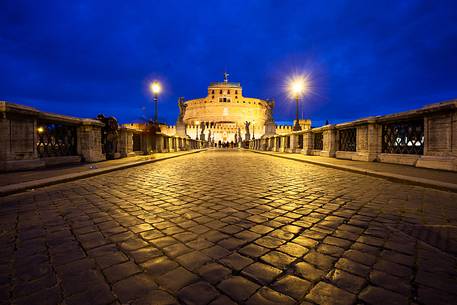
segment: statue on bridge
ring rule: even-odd
[[[275,106],[275,102],[274,99],[272,99],[267,101],[266,112],[265,111],[266,117],[266,119],[264,127],[265,132],[264,136],[267,136],[276,134],[276,125],[273,118],[273,110]]]
[[[179,97],[178,102],[179,111],[179,115],[176,124],[176,134],[181,137],[187,137],[186,130],[186,126],[184,122],[184,117],[186,110],[187,105],[185,102],[185,101],[184,97]]]
[[[102,129],[102,135],[101,139],[102,145],[102,152],[106,154],[106,159],[113,159],[116,157],[118,140],[119,136],[118,129],[119,126],[116,118],[112,117],[106,117],[102,114],[99,114],[96,119],[100,121],[106,125]]]
[[[200,125],[201,132],[200,135],[200,140],[205,141],[205,136],[204,132],[205,128],[205,122],[201,122]]]
[[[179,113],[178,121],[183,122],[183,120],[185,113],[187,105],[186,106],[184,97],[179,97],[178,101]]]
[[[245,141],[249,141],[250,140],[250,136],[249,127],[251,123],[251,122],[246,121],[245,124]]]
[[[270,99],[272,100],[267,100],[266,115],[266,122],[274,122],[273,115],[272,117],[274,106],[275,108],[275,103],[274,99]]]

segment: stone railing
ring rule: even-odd
[[[104,124],[98,120],[90,119],[84,119],[43,112],[31,107],[0,101],[0,171],[24,170],[69,163],[88,162],[98,162],[106,159],[102,149],[102,139],[101,135]],[[170,152],[203,148],[207,146],[206,142],[173,136],[169,136],[159,132],[154,133],[141,131],[126,127],[120,127],[118,131],[119,137],[117,142],[115,155],[117,158],[130,156],[138,154],[147,154],[155,152]]]
[[[345,123],[314,128],[306,131],[292,132],[287,134],[270,136],[249,141],[249,148],[256,150],[296,153],[311,155],[363,161],[374,161],[410,165],[418,167],[457,171],[457,100],[453,100],[426,106],[420,109],[390,115],[371,117]]]

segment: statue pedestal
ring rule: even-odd
[[[183,138],[187,137],[186,130],[186,126],[184,122],[180,121],[179,120],[176,124],[176,135]]]
[[[265,134],[263,135],[268,136],[275,135],[276,133],[276,124],[273,122],[266,122],[265,125]]]

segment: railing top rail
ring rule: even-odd
[[[40,111],[35,108],[18,104],[8,102],[4,101],[0,101],[0,112],[9,112],[22,114],[31,115],[36,115]]]
[[[16,104],[4,101],[0,101],[0,112],[18,114],[22,115],[33,116],[40,120],[59,123],[63,123],[77,125],[95,125],[104,126],[104,123],[94,119],[80,118],[41,111],[33,107]]]
[[[430,104],[418,109],[397,113],[386,115],[376,117],[376,121],[381,122],[392,120],[405,120],[411,118],[415,118],[427,115],[428,114],[447,111],[452,111],[457,109],[457,99],[452,100],[433,104]]]
[[[93,125],[104,126],[104,123],[95,119],[79,118],[68,116],[51,113],[43,112],[39,112],[37,116],[38,119],[46,121],[64,123],[68,124],[81,125]]]

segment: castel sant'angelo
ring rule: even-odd
[[[243,96],[243,90],[240,83],[228,81],[228,73],[224,73],[224,80],[221,82],[214,82],[209,85],[207,91],[207,96],[195,99],[185,100],[184,97],[179,98],[178,103],[180,112],[175,126],[160,125],[161,132],[168,135],[175,135],[217,143],[235,143],[255,138],[257,139],[265,135],[282,134],[292,132],[292,126],[285,125],[281,126],[276,125],[273,118],[273,110],[275,106],[275,101]],[[309,129],[311,124],[310,120],[299,120],[303,130]],[[125,126],[138,129],[145,129],[145,124],[125,124]]]
[[[272,115],[275,101],[243,96],[243,90],[240,83],[232,82],[228,82],[228,74],[224,72],[224,81],[211,83],[208,88],[206,97],[188,100],[180,98],[178,102],[180,113],[176,126],[176,134],[182,136],[188,136],[194,139],[198,139],[205,140],[217,143],[237,142],[254,138],[259,138],[265,134],[273,134],[276,132],[291,132],[291,126],[279,126],[277,131]]]
[[[187,127],[186,134],[192,138],[197,138],[217,142],[238,142],[240,135],[242,140],[245,140],[245,134],[249,131],[250,136],[260,136],[264,134],[264,125],[268,120],[272,121],[271,113],[275,102],[243,96],[243,92],[240,83],[228,82],[228,73],[224,73],[224,81],[211,83],[208,88],[206,97],[188,100],[186,101],[182,98],[178,101],[180,108],[180,117],[177,123],[177,129],[181,120]]]

